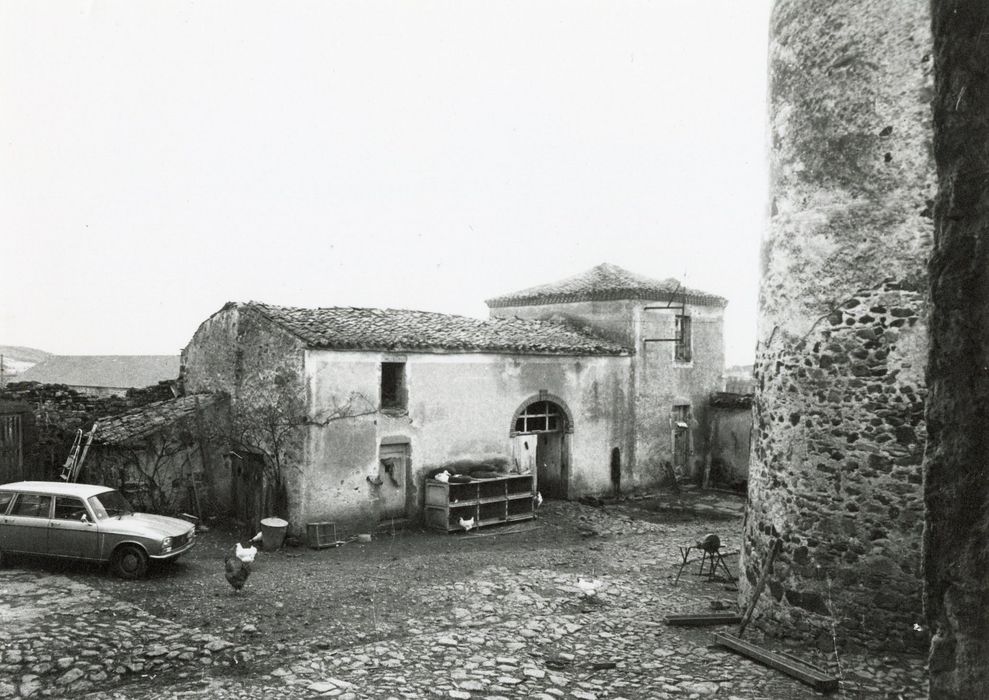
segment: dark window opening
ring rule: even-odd
[[[684,315],[677,315],[675,318],[675,360],[680,361],[691,361],[691,317]]]
[[[560,410],[555,404],[545,401],[531,403],[516,420],[515,429],[517,433],[557,432],[563,429],[564,419]]]
[[[54,518],[62,520],[80,520],[87,512],[85,506],[81,500],[77,498],[58,496],[55,501]]]
[[[29,494],[20,494],[18,497],[11,514],[15,516],[49,518],[50,506],[52,497],[47,495]]]
[[[405,383],[405,362],[382,362],[381,367],[381,393],[380,402],[382,410],[404,410],[407,406],[407,393]]]

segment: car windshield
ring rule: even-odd
[[[89,502],[92,507],[97,519],[101,520],[109,517],[125,515],[133,512],[132,508],[124,496],[114,489],[97,495],[90,498]]]

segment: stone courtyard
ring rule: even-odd
[[[712,645],[712,631],[737,631],[734,627],[674,628],[663,623],[667,614],[737,610],[735,588],[729,581],[701,578],[693,562],[673,586],[680,560],[677,545],[695,542],[708,531],[720,534],[725,551],[738,551],[742,501],[736,496],[693,493],[682,502],[656,498],[598,506],[548,501],[535,523],[456,536],[419,531],[384,533],[368,544],[353,543],[318,551],[299,548],[261,554],[244,592],[235,595],[222,578],[222,554],[232,537],[221,527],[209,531],[187,559],[134,583],[118,581],[99,569],[80,566],[64,569],[47,562],[17,561],[0,572],[0,624],[3,630],[0,697],[203,698],[603,698],[810,698],[820,694],[781,673]],[[811,646],[787,646],[750,626],[744,637],[771,649],[786,650],[842,678],[840,697],[925,698],[924,660],[919,656],[869,653],[839,644],[839,655]],[[737,574],[737,558],[728,557],[729,566]]]

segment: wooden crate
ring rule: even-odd
[[[336,546],[337,538],[336,528],[334,522],[316,522],[306,524],[307,542],[310,548],[319,549]]]

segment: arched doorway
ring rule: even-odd
[[[573,430],[569,412],[561,400],[543,393],[523,404],[515,413],[510,434],[513,442],[513,452],[516,462],[521,469],[533,469],[537,476],[537,488],[545,498],[567,498],[569,475],[569,434]]]

